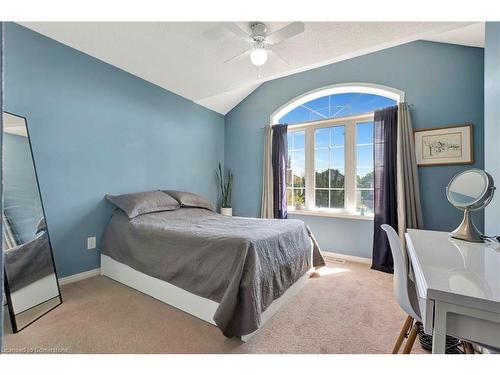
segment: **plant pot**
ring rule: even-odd
[[[227,216],[232,216],[232,208],[227,208],[223,207],[219,210],[221,210],[221,214]]]

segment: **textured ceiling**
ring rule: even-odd
[[[446,43],[458,44],[468,46],[479,47],[483,48],[485,39],[485,22],[478,22],[461,28],[455,29],[441,33],[430,37],[426,40],[441,42]]]
[[[248,45],[233,34],[221,23],[208,22],[91,22],[26,22],[21,24],[31,29],[120,68],[224,115],[263,82],[345,59],[419,39],[430,39],[439,40],[439,35],[444,35],[443,39],[453,39],[452,43],[460,43],[460,34],[449,36],[446,32],[469,26],[471,22],[314,22],[305,24],[305,32],[276,45],[274,49],[286,62],[271,56],[259,74],[248,58],[223,64],[225,60],[248,49]],[[285,26],[289,22],[268,22],[267,26],[270,32]],[[239,22],[240,27],[249,31],[249,22]],[[471,32],[465,34],[470,38]]]

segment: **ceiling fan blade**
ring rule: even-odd
[[[267,43],[272,45],[277,44],[281,42],[286,39],[290,38],[305,31],[305,26],[303,22],[294,22],[268,35],[266,39]]]
[[[222,63],[225,64],[231,62],[238,61],[250,55],[250,52],[254,49],[250,49],[241,53],[226,60]]]
[[[248,42],[252,42],[252,39],[250,35],[239,27],[237,24],[230,22],[224,22],[223,24],[226,29],[230,31],[241,39],[242,39]]]
[[[290,63],[284,58],[279,54],[277,52],[270,49],[266,50],[273,56],[277,58],[281,61],[287,65],[290,65]]]

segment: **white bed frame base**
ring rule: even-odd
[[[105,255],[101,255],[101,274],[150,296],[190,314],[211,324],[215,325],[213,318],[215,312],[218,307],[218,303],[203,297],[198,296],[173,285],[167,282],[150,276],[136,270]],[[267,321],[284,305],[305,286],[313,271],[312,268],[298,280],[279,298],[274,301],[263,313],[261,317],[261,327]],[[258,331],[241,337],[241,340],[245,342]]]

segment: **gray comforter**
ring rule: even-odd
[[[10,249],[4,251],[4,259],[7,278],[10,292],[12,293],[31,284],[36,281],[55,272],[52,261],[52,257],[47,232],[43,231],[30,241]]]
[[[313,265],[319,266],[325,264],[318,248],[314,246],[316,264],[312,264],[311,241],[306,225],[300,220],[273,220],[222,216],[209,210],[194,208],[184,208],[176,210],[146,214],[130,219],[120,210],[115,211],[101,243],[102,253],[141,272],[168,282],[192,293],[220,303],[213,319],[226,337],[247,335],[259,327],[262,312],[276,299],[280,296]]]

